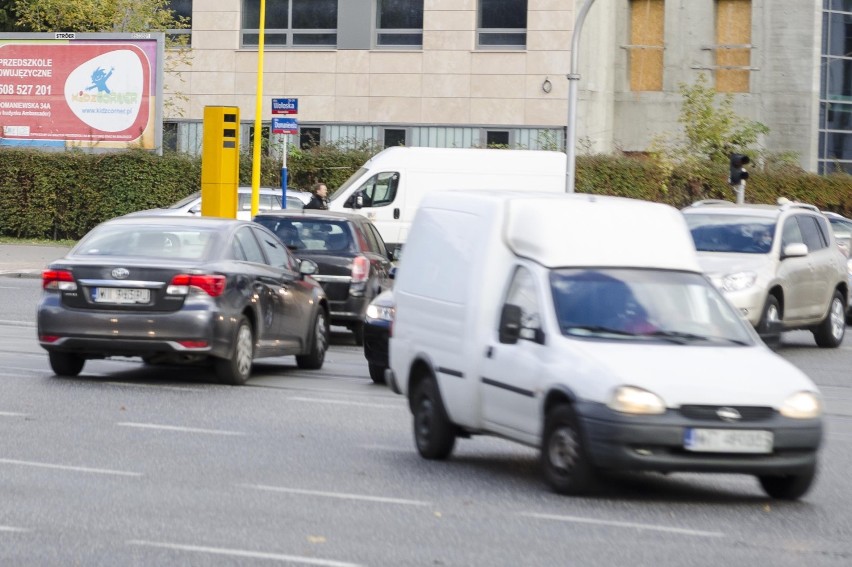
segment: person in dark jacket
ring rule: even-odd
[[[323,183],[317,183],[312,186],[311,190],[313,194],[310,201],[305,205],[304,209],[315,209],[328,210],[328,197],[327,199],[328,191],[327,186]]]

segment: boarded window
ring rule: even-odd
[[[630,85],[632,91],[661,91],[663,87],[664,9],[664,0],[630,0],[630,9],[631,35],[629,50]]]
[[[748,68],[750,64],[751,24],[751,0],[716,0],[716,66],[715,87],[718,92],[750,92],[750,72]]]

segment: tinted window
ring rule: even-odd
[[[257,263],[266,263],[266,260],[258,243],[249,227],[244,227],[239,229],[235,237],[241,248],[246,261]]]
[[[130,227],[126,225],[102,226],[91,233],[75,247],[72,253],[76,255],[109,256],[138,256],[154,258],[189,260],[202,260],[208,253],[215,238],[214,231],[187,229],[179,227]]]
[[[771,250],[775,228],[773,219],[744,215],[694,214],[687,214],[685,217],[693,238],[697,251],[714,252],[761,253],[767,253]]]
[[[352,251],[353,241],[351,231],[346,221],[332,221],[320,219],[259,217],[254,220],[277,235],[289,249],[294,251],[307,250],[318,252],[328,252],[347,253]]]
[[[796,217],[798,221],[804,241],[810,251],[824,249],[827,245],[825,237],[822,233],[815,217],[808,215],[800,215]]]
[[[263,231],[259,230],[255,230],[255,234],[260,242],[270,265],[279,268],[290,268],[291,266],[289,254],[282,243],[278,239]]]

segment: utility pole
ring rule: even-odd
[[[595,0],[586,0],[579,12],[572,35],[572,40],[570,69],[567,78],[569,82],[568,99],[568,114],[566,140],[567,165],[566,172],[566,193],[573,193],[575,189],[576,145],[576,113],[578,84],[580,77],[578,70],[580,34],[586,15]]]

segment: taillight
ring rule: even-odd
[[[51,343],[53,343],[57,341],[61,338],[60,336],[52,335],[40,335],[39,338],[40,342]]]
[[[49,289],[65,291],[73,291],[77,290],[77,285],[71,272],[67,270],[53,270],[49,269],[43,271],[42,278],[43,289]]]
[[[200,290],[212,297],[217,297],[223,293],[225,288],[226,280],[225,276],[221,275],[207,275],[179,274],[174,276],[166,291],[170,295],[188,295],[190,288],[195,288]]]
[[[209,344],[207,341],[201,340],[185,340],[177,342],[185,348],[194,349],[207,348]]]
[[[370,265],[369,260],[364,256],[356,256],[353,262],[351,272],[351,283],[362,283],[368,281]]]

